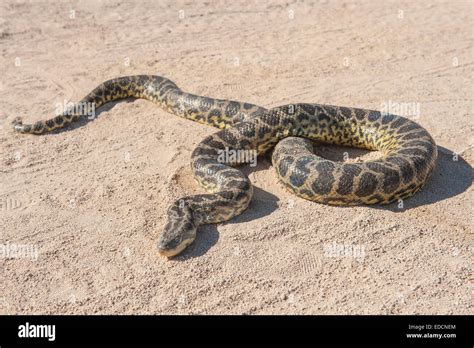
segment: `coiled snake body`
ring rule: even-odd
[[[203,97],[184,92],[170,80],[159,76],[142,75],[117,78],[104,82],[80,101],[85,105],[91,105],[78,112],[68,111],[54,118],[27,126],[18,119],[14,121],[14,130],[23,133],[41,134],[59,128],[88,115],[93,107],[97,108],[110,101],[129,97],[144,98],[156,103],[172,114],[223,129],[201,141],[192,154],[191,167],[196,179],[210,193],[184,197],[172,204],[168,211],[167,222],[158,240],[158,249],[161,254],[169,257],[180,253],[194,240],[198,226],[226,221],[242,213],[248,206],[252,197],[252,186],[248,178],[235,167],[238,163],[231,157],[224,161],[221,155],[223,151],[253,151],[259,155],[273,148],[272,162],[282,183],[298,196],[317,202],[336,205],[385,204],[411,196],[423,186],[435,166],[437,155],[437,148],[434,141],[427,131],[416,123],[403,117],[362,109],[313,104],[293,104],[267,109],[252,104]],[[356,163],[335,162],[313,155],[311,140],[381,151],[384,155],[382,159]]]

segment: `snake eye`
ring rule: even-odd
[[[158,250],[160,254],[167,257],[171,257],[176,255],[183,251],[186,247],[194,241],[197,230],[197,226],[191,222],[185,219],[183,222],[179,217],[175,217],[165,225],[162,233],[159,238],[158,243]]]

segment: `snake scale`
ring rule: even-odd
[[[198,226],[226,221],[240,214],[250,205],[253,189],[248,177],[235,167],[238,163],[233,158],[223,161],[220,155],[224,151],[254,151],[259,155],[273,149],[272,162],[282,183],[298,196],[321,203],[336,205],[385,204],[411,196],[423,186],[434,169],[437,156],[437,148],[434,141],[427,131],[416,123],[404,117],[362,109],[315,104],[292,104],[266,109],[252,104],[226,100],[213,99],[184,92],[172,81],[160,76],[140,75],[116,78],[103,83],[79,102],[97,108],[110,101],[131,97],[148,99],[172,114],[222,129],[201,141],[192,153],[191,166],[195,178],[209,193],[184,197],[174,202],[168,209],[166,223],[158,241],[159,254],[169,257],[179,254],[195,239]],[[335,162],[319,157],[312,152],[313,141],[381,151],[383,155],[381,159],[355,163]],[[23,124],[19,118],[14,121],[14,129],[21,133],[42,134],[65,126],[89,114],[90,109],[84,108],[79,112],[67,112],[46,121],[40,121],[32,125]]]

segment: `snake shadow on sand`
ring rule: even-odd
[[[472,184],[473,174],[473,168],[460,155],[456,155],[455,152],[438,145],[438,157],[436,166],[431,176],[421,191],[420,191],[410,198],[404,201],[404,206],[401,210],[396,202],[385,206],[374,207],[380,209],[386,209],[395,212],[401,212],[421,206],[428,205],[456,196],[469,189]]]

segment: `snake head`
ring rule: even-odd
[[[168,220],[158,240],[158,250],[161,255],[168,257],[172,257],[180,253],[189,245],[194,241],[197,231],[197,226],[194,221],[191,209],[185,204],[183,200],[179,200],[168,209]]]

